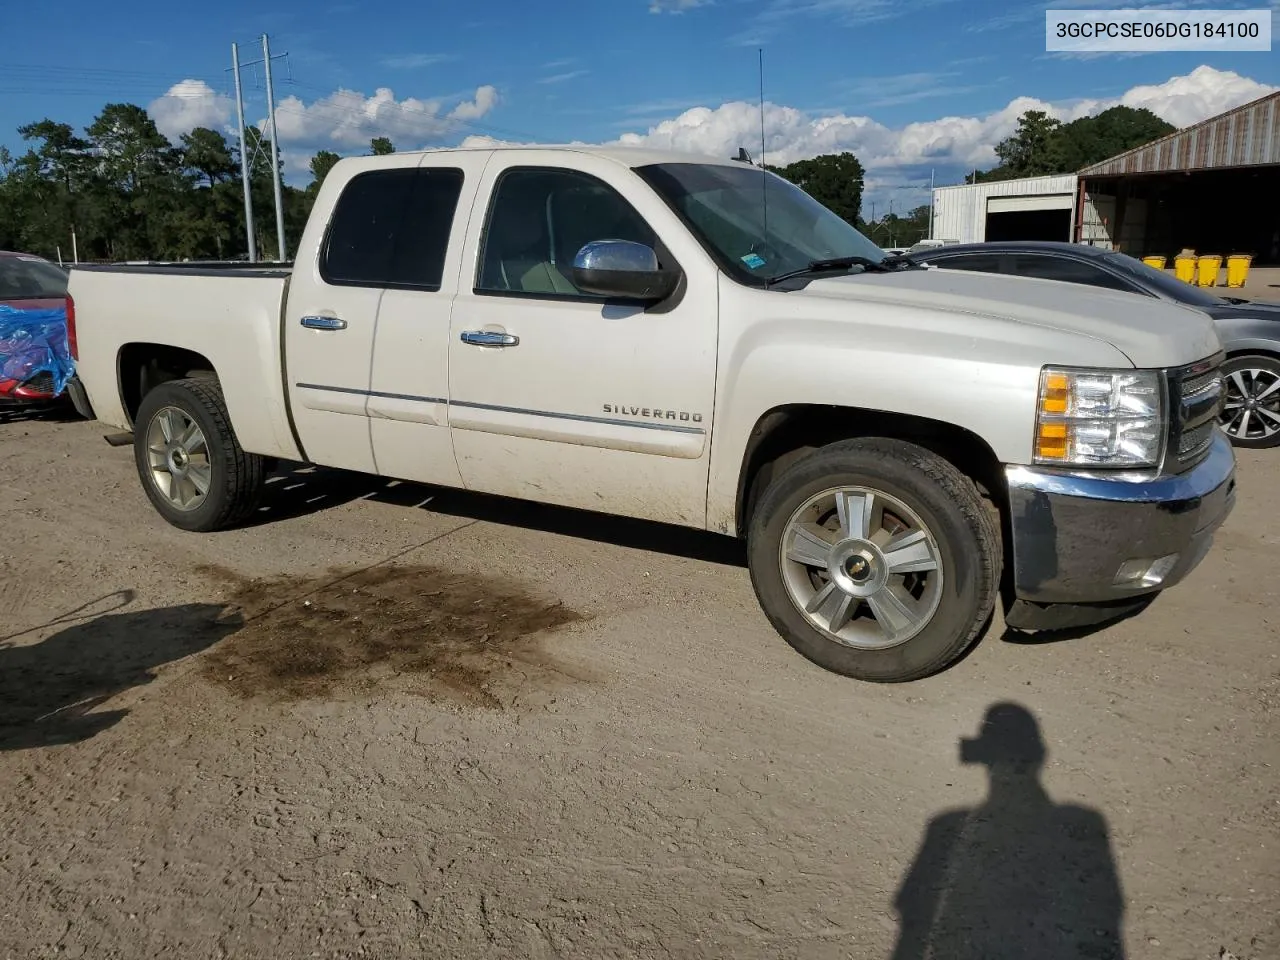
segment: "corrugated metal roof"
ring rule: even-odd
[[[1280,90],[1252,102],[1081,170],[1079,175],[1087,177],[1185,171],[1190,170],[1280,164]]]

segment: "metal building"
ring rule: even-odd
[[[1280,91],[1079,171],[1080,193],[1086,202],[1078,205],[1075,238],[1087,243],[1092,236],[1134,256],[1161,255],[1171,258],[1185,248],[1201,254],[1251,254],[1255,264],[1280,265]]]
[[[1119,250],[1134,256],[1162,255],[1171,259],[1184,249],[1203,254],[1251,254],[1255,265],[1280,265],[1280,91],[1071,174],[943,187],[933,190],[935,239],[965,242],[1004,240],[1067,240]]]
[[[1071,241],[1078,197],[1076,174],[1066,174],[941,187],[933,190],[934,216],[933,238],[963,243],[1028,239]]]

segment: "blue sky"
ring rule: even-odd
[[[1280,87],[1280,56],[1272,53],[1168,54],[1083,59],[1044,54],[1043,4],[992,0],[634,0],[384,4],[370,9],[342,0],[276,0],[270,5],[232,0],[193,6],[123,0],[106,10],[99,1],[66,0],[55,8],[8,4],[5,35],[44,37],[47,43],[16,46],[0,66],[0,142],[18,150],[17,125],[47,116],[82,126],[110,99],[149,105],[172,136],[194,123],[221,126],[233,120],[229,44],[240,41],[243,59],[260,59],[259,34],[270,33],[274,52],[290,54],[275,67],[282,141],[292,179],[305,183],[305,161],[319,147],[359,153],[371,135],[387,133],[404,149],[480,136],[519,141],[610,141],[621,138],[720,152],[743,142],[754,155],[760,146],[756,47],[764,47],[769,155],[778,160],[849,148],[871,167],[873,193],[914,203],[932,168],[943,183],[990,161],[990,150],[1026,106],[1047,106],[1065,118],[1120,102],[1148,106],[1182,126]],[[250,122],[263,118],[261,67],[245,72]],[[1196,0],[1183,6],[1256,8],[1279,0]],[[1053,6],[1137,6],[1135,2],[1081,1]]]

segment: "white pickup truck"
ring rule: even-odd
[[[141,483],[161,516],[183,530],[212,531],[246,519],[276,458],[693,527],[745,538],[753,587],[770,622],[800,653],[829,670],[872,681],[907,681],[943,669],[976,640],[1001,599],[1007,625],[1030,631],[1102,622],[1129,613],[1196,567],[1234,502],[1234,454],[1215,424],[1222,396],[1219,339],[1208,316],[1161,301],[1049,281],[904,266],[794,185],[747,164],[668,153],[552,147],[447,150],[342,160],[324,181],[292,266],[183,264],[73,268],[68,303],[79,373],[71,388],[83,413],[132,434]]]

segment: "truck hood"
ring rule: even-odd
[[[1199,310],[1150,297],[1049,280],[935,268],[887,273],[865,273],[814,280],[797,295],[880,302],[954,313],[960,323],[964,315],[976,315],[1073,333],[1113,345],[1138,368],[1174,367],[1194,363],[1223,349],[1212,318]]]

